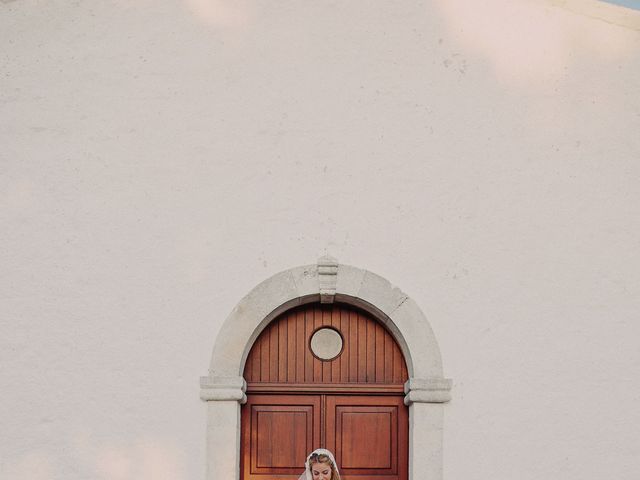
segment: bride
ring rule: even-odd
[[[305,472],[301,474],[298,480],[340,480],[339,472],[333,455],[329,450],[323,449],[315,449],[307,458],[305,464]]]

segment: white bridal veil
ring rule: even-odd
[[[329,457],[333,464],[336,471],[338,473],[338,468],[334,457],[332,453],[328,450],[320,448],[315,450],[308,455],[305,464],[305,472],[300,476],[298,480],[312,480],[312,475],[310,471],[309,465],[309,461],[310,457],[314,454],[325,455]]]

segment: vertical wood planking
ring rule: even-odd
[[[266,382],[269,381],[270,356],[269,347],[269,327],[267,327],[260,336],[258,340],[260,343],[260,381]],[[252,355],[253,351],[249,353]]]
[[[335,359],[335,360],[331,362],[332,366],[331,373],[331,383],[340,383],[340,375],[342,367],[342,354]],[[331,317],[331,326],[336,330],[340,331],[340,310],[333,308],[330,313]]]
[[[349,361],[348,346],[347,342],[349,341],[349,322],[348,311],[341,309],[340,312],[340,330],[343,336],[343,353],[340,357],[341,363],[340,378],[340,382],[345,383],[349,381]]]
[[[397,383],[402,381],[402,363],[404,363],[400,353],[400,351],[397,347],[393,349],[393,381]]]
[[[296,380],[296,345],[297,341],[296,330],[296,312],[291,312],[287,320],[287,383],[294,383]]]
[[[251,361],[250,366],[250,372],[251,372],[250,376],[253,378],[260,378],[260,371],[261,349],[261,342],[259,337],[254,343],[252,350],[255,349],[256,353],[253,355],[249,355],[247,359]]]
[[[309,340],[313,330],[313,310],[305,310],[304,315],[305,313],[305,382],[309,383],[313,383],[313,358],[308,350]]]
[[[275,322],[269,329],[269,350],[270,354],[269,361],[269,382],[277,381],[278,375],[278,368],[279,362],[278,351],[278,326]]]
[[[246,360],[245,366],[245,370],[249,372],[253,372],[254,371],[255,357],[250,355],[249,355]],[[256,346],[257,340],[257,338],[255,343],[254,341],[254,345],[252,345],[252,351]]]
[[[378,322],[375,325],[375,383],[384,383],[384,337],[385,333],[382,327]]]
[[[299,310],[296,314],[296,383],[303,383],[305,380],[305,349],[306,351],[305,333],[304,312]]]
[[[384,382],[391,383],[393,379],[393,348],[394,346],[392,338],[387,334],[384,341]]]
[[[367,372],[366,368],[367,356],[367,348],[366,320],[361,315],[357,315],[357,335],[358,355],[357,360],[358,374],[357,378],[358,382],[363,383],[367,382],[366,376]]]
[[[282,315],[268,325],[255,342],[245,365],[244,376],[247,382],[282,383],[386,383],[396,384],[403,383],[408,378],[406,364],[398,345],[384,326],[364,313],[337,305],[331,306],[313,305],[290,311]],[[322,361],[313,356],[309,348],[309,341],[313,331],[326,326],[339,330],[343,339],[343,347],[342,354],[332,361]]]
[[[313,381],[317,383],[322,382],[322,362],[317,358],[313,355]],[[313,327],[314,325],[313,331],[317,330],[321,325],[322,318],[321,317],[321,310],[316,306],[313,310],[313,316],[314,320]]]
[[[376,346],[375,339],[375,328],[376,324],[372,322],[366,321],[368,319],[364,319],[366,327],[367,334],[367,338],[366,342],[367,346],[366,367],[366,379],[367,383],[375,383],[375,362],[376,354],[375,350]]]
[[[331,383],[331,376],[332,364],[335,362],[329,362],[323,361],[325,362],[321,362],[322,368],[322,383]],[[327,309],[322,308],[321,311],[321,326],[331,326],[331,317],[330,319],[331,312]]]
[[[278,377],[276,381],[284,384],[287,380],[286,376],[287,374],[287,357],[286,353],[287,339],[287,324],[286,320],[288,316],[285,316],[284,321],[277,322],[276,325],[278,332]]]
[[[351,311],[348,313],[349,319],[349,327],[350,331],[349,346],[349,351],[347,352],[349,356],[349,382],[358,382],[358,343],[357,339],[358,327],[358,317],[356,312]]]

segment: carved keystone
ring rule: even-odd
[[[320,296],[321,303],[333,303],[335,298],[337,281],[338,263],[337,259],[336,259],[327,255],[318,259],[318,273]]]

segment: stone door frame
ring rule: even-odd
[[[331,257],[323,257],[314,265],[297,267],[281,272],[262,282],[240,301],[225,321],[215,341],[208,376],[200,378],[201,399],[207,403],[207,480],[231,479],[239,480],[240,446],[240,407],[246,400],[246,383],[242,375],[247,357],[253,344],[266,325],[283,312],[296,306],[314,302],[328,303],[339,302],[357,307],[369,313],[384,324],[398,343],[406,361],[409,377],[405,385],[405,402],[409,407],[409,479],[443,480],[442,451],[443,404],[450,400],[451,380],[443,378],[440,350],[433,332],[426,318],[413,300],[385,279],[366,270],[341,264]]]

